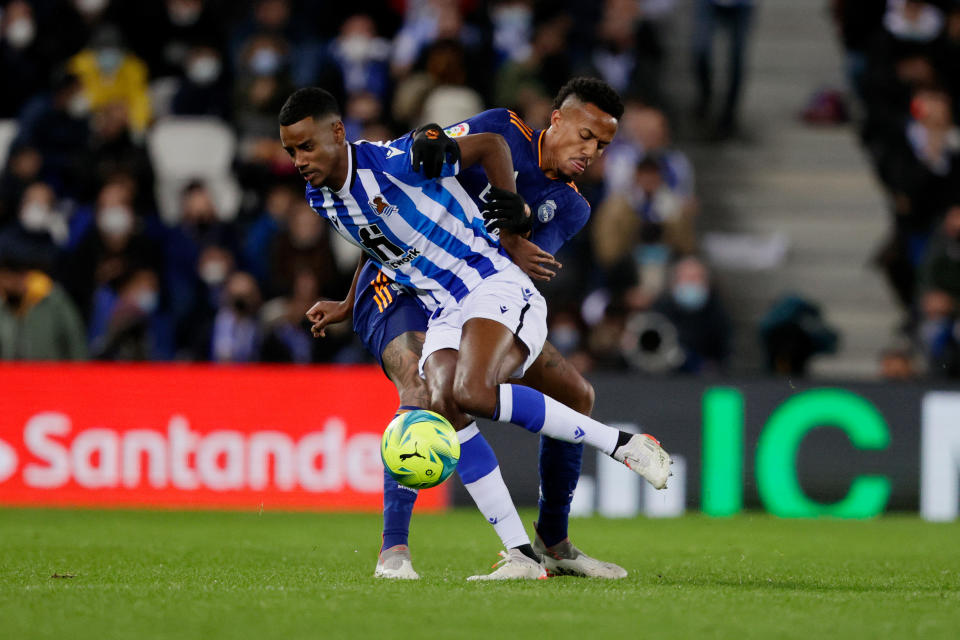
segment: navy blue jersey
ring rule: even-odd
[[[510,147],[516,178],[517,191],[529,205],[534,219],[531,241],[550,253],[555,253],[570,238],[583,228],[590,216],[590,205],[580,194],[572,182],[567,183],[547,177],[541,168],[541,151],[545,130],[532,130],[514,113],[507,109],[491,109],[444,130],[453,138],[474,133],[497,133],[504,137]],[[481,205],[490,186],[480,164],[461,170],[457,178],[468,193]]]

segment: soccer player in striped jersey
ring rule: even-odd
[[[671,459],[652,438],[624,433],[593,420],[528,387],[505,383],[511,375],[525,373],[541,353],[546,332],[546,304],[527,276],[500,250],[500,244],[487,230],[475,204],[453,175],[460,172],[461,162],[443,163],[439,180],[427,179],[413,170],[410,158],[414,136],[407,136],[387,144],[347,143],[335,101],[322,89],[302,89],[291,95],[280,114],[281,141],[308,183],[307,198],[316,211],[330,222],[340,234],[364,249],[389,279],[411,290],[430,316],[419,365],[426,377],[430,407],[452,418],[462,442],[460,473],[469,492],[509,550],[500,568],[487,578],[537,578],[544,572],[531,546],[500,475],[494,454],[465,413],[513,423],[559,440],[596,446],[660,487],[665,486]],[[484,133],[457,138],[464,168],[480,163],[492,187],[486,210],[515,222],[524,218],[524,201],[514,193],[513,166],[508,146],[498,134]],[[574,157],[568,164],[574,168],[586,165]]]

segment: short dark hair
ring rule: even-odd
[[[336,100],[332,94],[323,89],[315,87],[299,88],[287,98],[279,113],[279,126],[289,126],[306,118],[310,117],[317,119],[331,115],[340,116],[340,110]]]
[[[553,109],[559,109],[565,100],[572,95],[584,103],[591,103],[595,105],[601,110],[619,120],[623,114],[624,106],[618,93],[607,83],[599,78],[587,77],[576,77],[567,82],[560,90],[553,102]]]

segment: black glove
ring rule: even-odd
[[[499,229],[522,235],[532,230],[532,221],[523,198],[519,194],[495,187],[491,187],[482,214],[487,224],[488,229]]]
[[[434,123],[421,126],[414,133],[411,151],[412,168],[416,172],[422,172],[428,178],[437,178],[441,176],[442,168],[445,161],[452,165],[460,161],[460,149],[458,144],[444,132],[440,126]]]

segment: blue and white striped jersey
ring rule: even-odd
[[[306,197],[312,208],[331,223],[339,234],[365,251],[388,278],[410,289],[430,313],[454,300],[460,301],[485,278],[511,267],[511,260],[500,250],[498,241],[487,232],[477,206],[454,176],[459,172],[459,165],[444,165],[444,177],[437,180],[427,179],[412,170],[410,155],[412,136],[408,135],[388,143],[355,142],[348,145],[348,169],[346,183],[338,190],[307,185]]]

